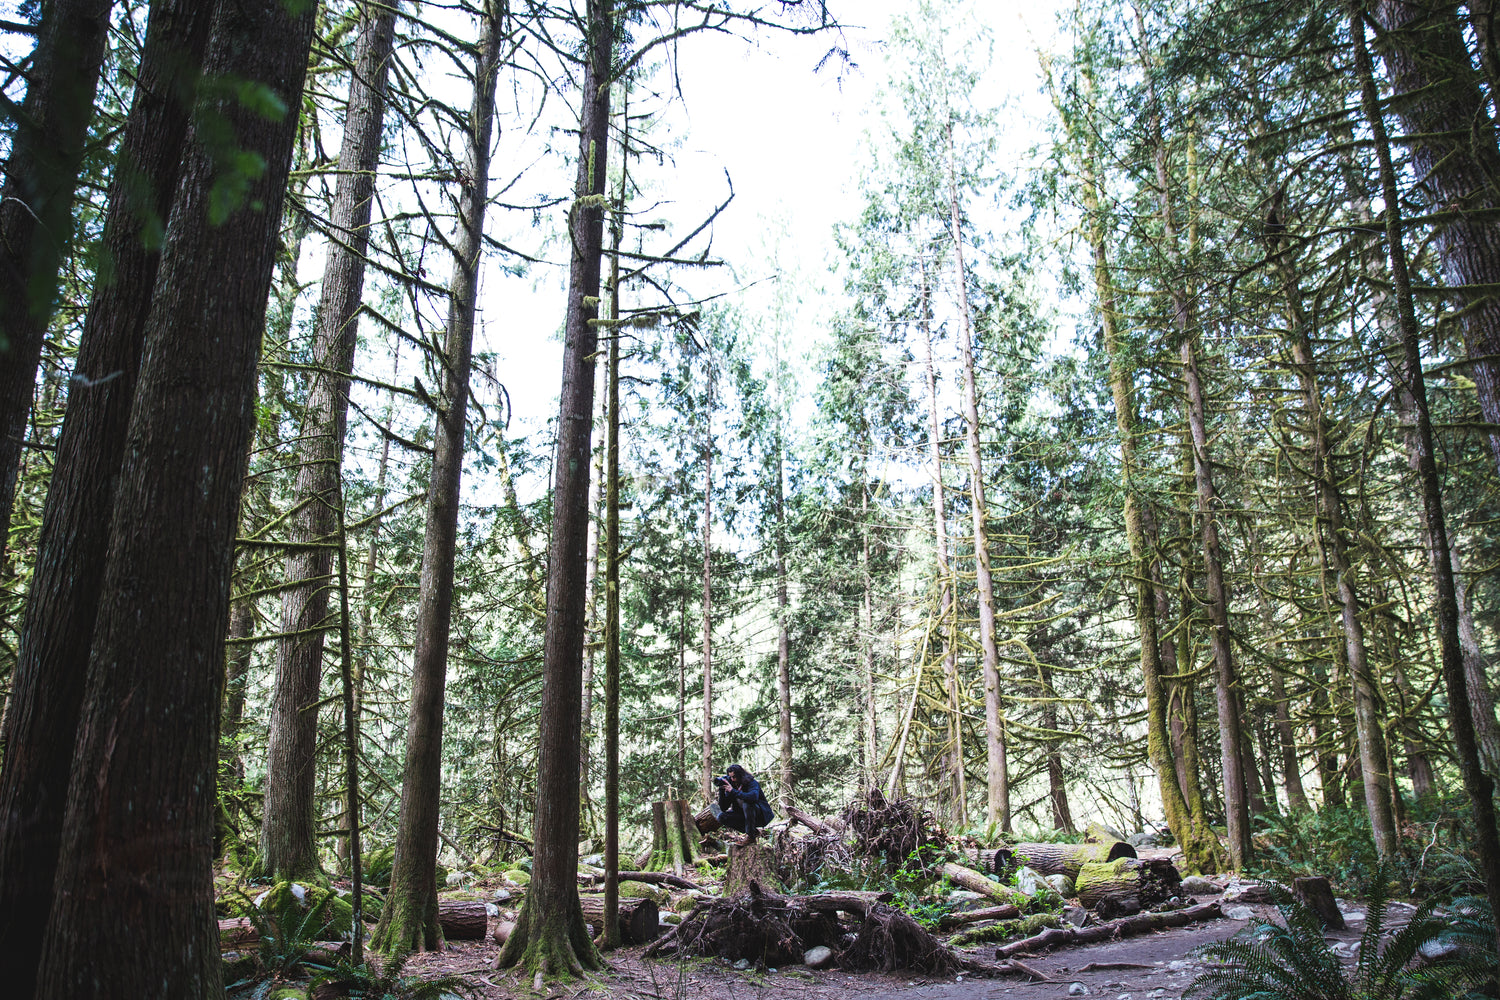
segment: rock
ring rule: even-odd
[[[681,914],[670,912],[664,912],[659,915],[659,923],[665,925],[673,925],[680,924],[683,918]]]
[[[1422,957],[1430,962],[1434,962],[1451,957],[1462,950],[1460,945],[1450,940],[1430,939],[1423,944],[1419,950]]]
[[[750,966],[749,960],[745,958],[742,958],[735,961],[732,966],[734,969],[742,971],[747,970]]]
[[[1061,897],[1068,898],[1072,897],[1076,891],[1074,881],[1065,874],[1053,874],[1044,877],[1043,882]]]
[[[651,899],[661,907],[666,908],[670,906],[670,893],[664,889],[644,883],[630,880],[620,881],[618,888],[618,895],[620,899]]]
[[[1249,882],[1236,879],[1229,882],[1224,889],[1223,903],[1227,904],[1246,903],[1272,903],[1271,888],[1276,883]],[[1276,886],[1284,890],[1284,886]]]
[[[499,907],[493,903],[485,903],[487,917],[499,917],[501,911]]]
[[[297,883],[279,882],[259,895],[253,900],[256,907],[269,915],[274,925],[287,935],[295,935],[307,940],[352,940],[352,904],[335,895],[331,900],[327,889]],[[310,913],[317,907],[321,907],[322,924],[317,927],[304,926]]]
[[[508,890],[504,888],[498,888],[494,891],[493,898],[497,903],[507,901],[512,898],[512,893]]]
[[[522,887],[529,885],[531,875],[523,870],[508,870],[503,877],[510,883],[515,886]]]
[[[1329,945],[1329,951],[1333,954],[1341,958],[1353,958],[1357,953],[1357,949],[1355,945],[1351,943],[1342,941],[1335,941]]]
[[[822,968],[831,962],[833,955],[833,950],[826,946],[820,945],[807,950],[803,957],[803,964],[811,968]]]
[[[1255,915],[1253,910],[1247,906],[1238,906],[1229,908],[1224,911],[1224,915],[1227,919],[1244,921],[1248,921],[1254,919]]]
[[[1075,927],[1081,927],[1085,926],[1088,920],[1088,911],[1084,908],[1080,906],[1065,906],[1062,910],[1062,921]]]
[[[1017,891],[1026,896],[1035,896],[1042,882],[1040,874],[1026,866],[1020,866],[1015,873],[1015,883]]]
[[[581,858],[579,862],[589,866],[602,869],[604,865],[604,855],[596,853]]]
[[[1160,846],[1160,838],[1154,833],[1141,832],[1130,836],[1125,841],[1135,848],[1148,847],[1152,848]]]
[[[1168,963],[1166,967],[1168,971],[1179,972],[1189,968],[1190,963],[1184,960],[1173,960]]]
[[[1081,982],[1073,982],[1068,988],[1068,996],[1086,996],[1088,993],[1088,988]]]
[[[955,903],[964,902],[969,902],[984,899],[979,893],[961,889],[956,889],[950,891],[947,895],[948,900]]]
[[[1184,878],[1180,886],[1180,891],[1187,895],[1216,895],[1221,891],[1221,887],[1211,880],[1197,875],[1192,875]]]

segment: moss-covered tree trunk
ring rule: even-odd
[[[479,265],[488,188],[495,91],[502,31],[501,17],[491,7],[483,14],[465,142],[464,180],[460,188],[448,317],[441,367],[445,374],[435,421],[434,451],[428,496],[405,761],[390,889],[371,943],[389,954],[439,947],[442,937],[437,915],[435,875],[438,846],[443,710],[454,585],[454,567]]]

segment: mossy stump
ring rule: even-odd
[[[767,891],[780,892],[781,886],[776,871],[776,854],[770,844],[758,840],[742,845],[731,845],[728,849],[728,867],[725,878],[724,895],[728,898],[748,889],[753,881]]]

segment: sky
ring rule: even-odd
[[[820,321],[833,307],[824,292],[833,258],[835,225],[857,218],[860,205],[857,185],[865,133],[876,124],[873,112],[888,71],[884,42],[893,16],[917,10],[916,0],[830,0],[832,11],[849,25],[840,36],[795,37],[764,31],[749,39],[712,35],[691,36],[678,46],[675,61],[684,105],[675,112],[672,138],[677,142],[671,193],[685,205],[705,207],[722,201],[727,192],[725,173],[732,179],[735,200],[714,226],[713,251],[735,264],[735,274],[718,271],[710,278],[725,292],[760,279],[774,270],[767,261],[772,251],[804,284],[805,313],[797,333],[804,341],[819,335]],[[485,282],[481,312],[506,319],[484,324],[481,348],[494,349],[516,418],[525,426],[538,427],[555,415],[561,363],[560,323],[564,294],[562,269],[539,269],[521,283],[493,275]],[[1046,110],[1039,89],[1037,46],[1052,47],[1058,10],[1066,0],[979,0],[968,6],[994,33],[994,61],[985,74],[983,103],[1003,108],[1001,163],[1017,160],[1039,135],[1034,125]],[[831,63],[818,73],[814,67],[834,43],[848,48],[853,66]]]

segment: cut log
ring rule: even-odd
[[[1182,877],[1170,861],[1163,859],[1143,859],[1121,858],[1108,863],[1089,863],[1082,866],[1075,882],[1079,901],[1086,907],[1098,911],[1103,915],[1117,915],[1149,908],[1178,895]]]
[[[259,931],[253,922],[246,917],[218,920],[220,946],[222,951],[241,950],[256,945],[259,940]]]
[[[438,921],[445,938],[451,940],[481,940],[486,937],[487,923],[486,903],[470,901],[440,901],[438,905]]]
[[[490,935],[492,942],[498,945],[504,945],[514,931],[517,922],[510,920],[500,920],[495,923],[494,928]]]
[[[705,837],[721,828],[720,812],[716,805],[710,804],[703,809],[694,817],[694,824],[700,835]]]
[[[1044,875],[1063,874],[1076,881],[1082,864],[1113,861],[1123,858],[1137,858],[1136,849],[1121,840],[1107,843],[1063,844],[1039,843],[1025,843],[999,849],[991,853],[989,869],[1004,880],[1023,864]],[[980,851],[981,860],[986,852]]]
[[[1013,892],[977,871],[949,862],[942,865],[942,873],[958,885],[967,890],[978,893],[1000,904],[1009,904],[1013,898]]]
[[[618,919],[621,941],[627,945],[644,944],[655,940],[660,934],[660,909],[655,901],[650,899],[620,899],[618,907]],[[580,898],[584,919],[596,928],[603,928],[604,898],[598,895],[581,895]]]
[[[1218,903],[1214,902],[1162,913],[1145,913],[1084,928],[1068,926],[1049,929],[1033,936],[999,946],[996,952],[996,959],[1007,959],[1014,955],[1039,952],[1046,949],[1106,941],[1219,918],[1223,916]]]
[[[690,820],[687,801],[670,799],[652,803],[653,840],[650,867],[664,870],[669,868],[679,876],[693,864],[691,841],[688,833]]]
[[[938,922],[939,929],[946,930],[987,920],[1002,920],[1018,918],[1021,914],[1019,907],[1011,904],[947,913],[942,915]]]
[[[1331,885],[1327,877],[1298,877],[1293,880],[1292,895],[1320,918],[1325,928],[1343,930],[1346,925],[1342,913],[1338,908],[1332,893]]]
[[[732,845],[729,849],[729,863],[725,878],[724,893],[726,897],[734,896],[748,888],[754,882],[773,891],[779,890],[780,884],[776,871],[776,855],[773,847],[761,839],[741,845]]]

